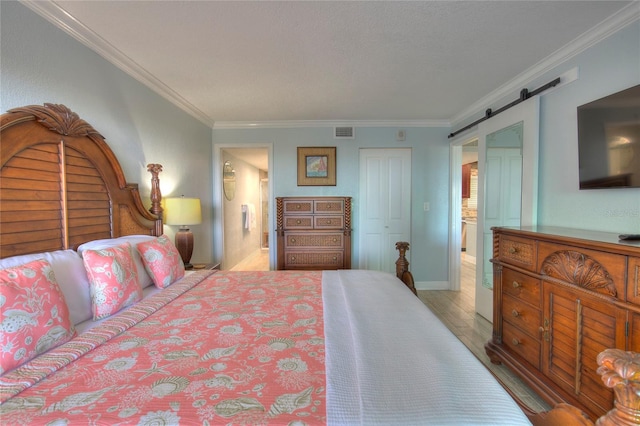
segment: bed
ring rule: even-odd
[[[1,117],[0,232],[0,283],[2,287],[2,375],[0,379],[0,420],[5,424],[262,424],[302,425],[501,424],[542,424],[533,413],[526,413],[475,356],[414,296],[413,280],[404,254],[409,244],[400,242],[396,275],[364,270],[236,272],[222,271],[185,271],[181,259],[163,232],[159,175],[163,166],[150,164],[151,181],[150,208],[144,207],[136,185],[128,184],[113,152],[96,130],[64,105],[47,104],[13,109]],[[28,338],[16,337],[26,330]]]

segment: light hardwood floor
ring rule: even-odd
[[[463,343],[507,386],[526,404],[534,411],[545,411],[551,408],[508,369],[504,366],[492,364],[485,352],[484,345],[490,339],[492,331],[491,323],[479,315],[475,313],[475,263],[463,253],[461,265],[461,291],[452,291],[418,290],[418,296]],[[267,250],[257,250],[230,270],[237,271],[259,271],[269,270],[269,258]]]

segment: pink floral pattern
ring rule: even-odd
[[[130,243],[126,242],[120,246],[94,250],[85,250],[82,255],[85,267],[90,283],[92,310],[94,320],[105,318],[124,308],[142,299],[143,292],[137,277],[137,271],[133,260]]]
[[[165,288],[184,276],[185,272],[184,264],[176,247],[166,235],[163,235],[154,240],[137,244],[137,249],[140,253],[144,264],[147,271],[152,278],[155,285],[159,288]]]
[[[146,319],[114,335],[109,340],[15,396],[3,402],[3,421],[9,424],[44,424],[50,422],[73,424],[253,424],[326,424],[324,323],[322,301],[322,271],[237,272],[227,273],[220,270],[158,311],[151,310]],[[121,315],[130,316],[131,310],[145,311],[146,300],[62,346],[73,346],[74,340],[87,340],[109,333]],[[151,298],[157,298],[180,287],[183,280]],[[190,278],[209,271],[200,271],[188,276]]]
[[[23,265],[0,270],[0,374],[4,374],[38,355],[71,339],[75,334],[75,330],[71,322],[67,305],[63,294],[58,285],[51,265],[45,260],[36,260]]]

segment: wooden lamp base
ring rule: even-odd
[[[193,252],[194,238],[193,233],[189,229],[185,227],[181,227],[175,235],[175,244],[178,251],[184,263],[185,269],[191,269],[194,267],[190,262],[191,257]]]

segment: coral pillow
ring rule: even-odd
[[[93,316],[94,320],[105,318],[130,305],[142,299],[143,294],[142,289],[137,277],[136,267],[133,259],[131,245],[127,242],[116,247],[93,250],[85,250],[82,254],[85,267],[90,283],[91,296]]]
[[[75,329],[72,323],[64,296],[56,280],[53,269],[48,261],[40,259],[25,264],[0,270],[0,374],[3,374],[44,352],[69,340],[75,335]]]
[[[176,247],[165,234],[152,241],[137,244],[137,248],[140,253],[147,271],[158,288],[165,288],[184,276],[185,272],[184,264]]]

